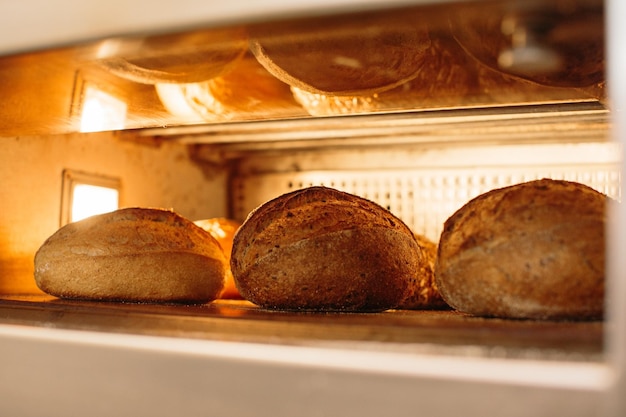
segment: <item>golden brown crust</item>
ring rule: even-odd
[[[606,196],[584,185],[572,182],[542,179],[490,191],[468,202],[445,222],[439,245],[436,269],[436,282],[443,297],[450,306],[473,315],[542,319],[596,319],[602,317],[604,296],[604,237]]]
[[[468,54],[492,69],[548,86],[569,87],[576,87],[580,88],[598,84],[604,80],[604,46],[601,10],[595,9],[574,8],[563,14],[557,10],[545,11],[544,17],[553,19],[542,22],[545,31],[536,43],[540,46],[556,52],[562,61],[558,69],[546,72],[516,72],[499,65],[498,60],[501,52],[512,46],[512,35],[505,35],[502,31],[503,22],[510,18],[507,10],[492,10],[490,14],[479,8],[467,7],[458,7],[450,16],[450,25],[452,34]],[[531,28],[537,15],[526,15],[520,10],[514,17],[523,24],[527,18]]]
[[[291,87],[291,91],[296,101],[312,116],[320,116],[354,114],[372,112],[378,111],[382,107],[379,99],[378,94],[364,95],[357,96],[353,95],[340,96],[315,93],[309,92],[295,87]]]
[[[422,62],[427,58],[424,52],[430,44],[430,39],[422,16],[415,14],[409,16],[405,14],[388,16],[380,13],[375,15],[362,15],[350,20],[342,17],[319,20],[306,20],[261,26],[251,29],[250,49],[262,65],[277,78],[290,85],[311,93],[345,95],[377,93],[395,87],[413,78]]]
[[[147,302],[206,302],[216,298],[223,289],[226,260],[218,242],[208,233],[188,220],[171,211],[145,208],[128,208],[96,216],[64,226],[46,240],[35,255],[35,281],[42,291],[61,298]]]
[[[408,294],[409,286],[423,258],[413,234],[403,222],[375,203],[350,194],[324,187],[311,187],[283,195],[262,205],[250,214],[235,236],[231,261],[231,266],[236,283],[243,297],[261,306],[280,309],[366,311],[378,311],[396,307]]]
[[[180,84],[178,88],[191,108],[205,119],[210,121],[235,119],[244,115],[249,118],[262,118],[278,114],[291,117],[306,115],[292,95],[288,85],[279,80],[265,70],[251,54],[238,61],[233,69],[222,75],[203,82],[191,84]]]
[[[123,56],[116,56],[105,58],[99,63],[108,70],[119,76],[135,82],[147,84],[168,83],[191,83],[202,82],[219,76],[229,71],[247,51],[247,32],[242,28],[224,28],[207,31],[195,31],[183,33],[154,36],[141,39],[141,53],[133,54],[134,48],[130,48],[128,53]]]
[[[195,221],[194,223],[210,233],[217,241],[223,250],[226,260],[226,274],[224,288],[219,298],[230,299],[240,299],[241,295],[236,287],[230,266],[230,261],[234,236],[236,232],[242,223],[232,219],[220,217]]]

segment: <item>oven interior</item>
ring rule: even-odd
[[[556,363],[582,367],[578,378],[596,374],[612,360],[608,342],[618,338],[604,321],[532,321],[472,317],[452,310],[395,310],[378,313],[302,313],[263,310],[245,300],[219,300],[200,306],[85,302],[56,299],[41,292],[33,281],[33,254],[45,239],[67,221],[62,195],[68,172],[116,179],[120,206],[168,207],[193,220],[224,216],[243,222],[253,208],[285,192],[313,185],[326,185],[373,200],[403,219],[411,229],[437,242],[444,221],[471,198],[495,188],[545,177],[578,181],[621,201],[621,146],[612,135],[612,97],[606,85],[605,9],[601,1],[559,0],[550,2],[466,2],[422,5],[250,21],[185,29],[181,32],[118,36],[0,57],[2,161],[2,220],[0,227],[0,320],[4,325],[110,335],[147,336],[189,342],[220,342],[279,348],[312,348],[357,354],[415,357],[505,360],[549,367]],[[533,398],[529,409],[539,411],[546,405],[578,415],[603,408],[605,397],[592,379],[573,389],[578,395],[554,396],[554,403]],[[557,386],[568,378],[565,372]]]

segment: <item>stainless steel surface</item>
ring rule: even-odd
[[[41,327],[180,338],[280,345],[353,349],[357,351],[433,354],[444,353],[454,356],[476,356],[483,357],[603,363],[603,321],[571,322],[493,319],[469,316],[449,309],[429,310],[393,310],[376,313],[325,313],[265,310],[243,300],[220,300],[204,305],[171,305],[94,302],[75,300],[62,300],[46,295],[33,296],[5,296],[0,298],[0,317],[3,323]]]
[[[594,100],[582,101],[570,102],[458,108],[395,112],[386,114],[370,114],[316,118],[300,118],[284,120],[254,121],[239,123],[178,126],[155,129],[143,129],[122,133],[129,139],[145,137],[164,138],[191,144],[222,144],[228,147],[254,148],[265,149],[280,147],[280,142],[289,142],[285,147],[317,147],[321,148],[378,145],[391,145],[423,142],[435,145],[447,143],[506,143],[540,141],[553,142],[604,141],[609,140],[610,114],[606,107]]]

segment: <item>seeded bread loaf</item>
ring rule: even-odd
[[[454,308],[473,315],[537,319],[597,319],[603,316],[605,259],[605,207],[608,201],[606,196],[582,184],[558,180],[542,179],[490,191],[468,202],[446,221],[440,238],[436,268],[436,283],[445,301]]]
[[[35,280],[40,289],[48,294],[62,298],[141,302],[172,302],[201,303],[210,301],[218,297],[224,286],[226,259],[218,243],[209,233],[172,211],[142,208],[126,208],[65,225],[45,241],[35,255]]]
[[[285,194],[262,205],[251,213],[235,235],[231,263],[231,267],[237,287],[244,298],[265,308],[296,310],[380,311],[396,307],[408,296],[424,257],[412,233],[404,223],[384,208],[366,199],[326,187],[311,187]]]

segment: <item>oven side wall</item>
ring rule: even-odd
[[[0,192],[0,293],[38,293],[33,277],[33,258],[36,251],[46,238],[55,232],[60,226],[62,181],[63,170],[68,169],[103,176],[118,178],[121,184],[120,207],[135,206],[169,208],[192,220],[227,215],[226,174],[215,171],[208,172],[191,161],[186,146],[173,143],[161,143],[139,144],[119,139],[114,133],[104,132],[89,135],[77,134],[46,137],[12,137],[0,138],[0,177],[2,181]]]

